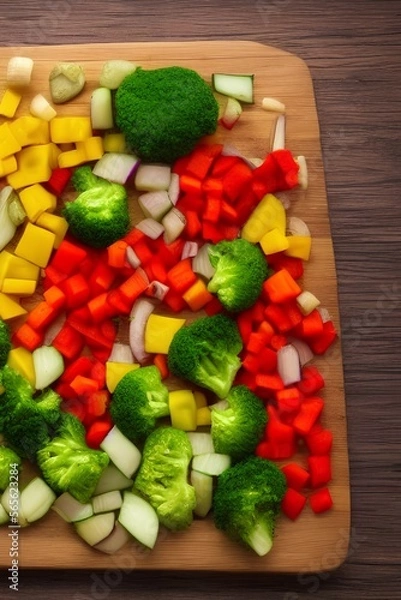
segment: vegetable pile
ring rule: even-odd
[[[306,160],[284,147],[285,106],[277,99],[263,98],[262,109],[279,112],[273,146],[264,158],[251,160],[217,139],[220,132],[230,131],[254,104],[253,76],[215,73],[210,87],[197,72],[179,67],[145,70],[126,60],[105,62],[90,101],[89,116],[58,115],[59,105],[75,98],[87,85],[81,65],[57,64],[49,76],[50,102],[41,93],[32,98],[29,115],[15,116],[22,97],[29,92],[34,65],[32,60],[16,56],[8,65],[6,89],[0,103],[0,289],[0,523],[29,524],[42,518],[51,507],[91,546],[104,553],[117,553],[130,539],[152,549],[157,542],[160,525],[174,532],[189,528],[193,520],[210,516],[220,531],[261,557],[273,548],[275,528],[282,515],[295,521],[308,503],[315,514],[331,509],[333,502],[330,494],[332,434],[322,423],[324,379],[314,361],[338,339],[335,325],[317,297],[303,286],[304,267],[311,255],[312,239],[305,221],[288,215],[278,193],[308,186]],[[9,474],[12,469],[23,474],[28,459],[38,473],[21,489],[18,515],[11,512]]]

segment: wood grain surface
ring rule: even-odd
[[[327,191],[338,278],[348,426],[352,502],[351,537],[347,558],[341,569],[327,574],[324,564],[314,575],[296,574],[292,576],[182,572],[125,572],[115,569],[43,572],[23,570],[20,574],[20,595],[29,599],[80,598],[196,599],[201,598],[295,600],[309,598],[387,600],[401,598],[400,442],[401,420],[399,404],[401,377],[399,342],[401,335],[400,298],[401,287],[400,184],[400,159],[399,126],[401,113],[400,6],[399,0],[333,0],[329,4],[314,0],[257,0],[245,4],[238,0],[167,0],[162,3],[94,0],[90,3],[57,0],[26,0],[22,3],[3,0],[0,13],[2,46],[24,46],[77,43],[227,39],[257,41],[289,51],[304,59],[312,74],[319,117]],[[1,598],[12,598],[5,571],[0,578]]]

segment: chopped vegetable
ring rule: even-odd
[[[254,95],[253,84],[254,76],[251,74],[236,74],[214,73],[212,76],[212,84],[215,91],[219,93],[236,99],[246,103],[252,104],[254,101]]]
[[[86,79],[84,71],[80,65],[75,63],[61,62],[53,68],[49,76],[50,94],[51,92],[52,101],[56,104],[61,104],[66,102],[77,96],[81,92],[85,85]]]

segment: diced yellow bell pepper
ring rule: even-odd
[[[16,112],[22,98],[22,95],[17,92],[17,91],[7,88],[4,93],[2,99],[0,103],[0,115],[4,116],[8,118],[13,118]]]
[[[63,116],[57,116],[50,121],[50,136],[52,141],[57,144],[59,143],[80,142],[92,137],[92,130],[90,117],[69,116],[71,117]]]
[[[9,123],[5,122],[0,127],[0,159],[3,159],[12,155],[20,151],[21,150],[21,146],[18,141],[13,134]]]
[[[55,157],[58,151],[57,147],[52,143],[47,144],[35,145],[24,148],[16,155],[18,166],[18,170],[7,176],[7,183],[15,189],[19,189],[34,184],[48,181],[51,175],[52,170],[58,163],[54,164]]]
[[[77,166],[86,162],[87,162],[87,157],[85,152],[83,148],[79,149],[76,149],[60,153],[58,160],[58,166],[61,168],[68,168],[72,167]]]
[[[197,427],[197,409],[195,399],[192,391],[184,389],[185,390],[178,390],[170,391],[169,396],[169,407],[172,426],[183,431],[195,431]]]
[[[28,380],[31,385],[35,388],[35,383],[36,379],[33,359],[32,354],[28,350],[21,346],[16,348],[12,348],[9,353],[7,363],[9,367],[13,369]]]
[[[0,318],[5,321],[10,320],[23,315],[27,314],[27,312],[19,303],[18,299],[8,295],[0,292]]]
[[[200,391],[195,391],[193,392],[197,408],[198,409],[202,408],[208,405],[207,400],[207,399],[204,393]]]
[[[99,136],[93,136],[84,141],[76,143],[76,149],[84,152],[87,161],[99,160],[103,156],[104,152],[103,143],[103,139]]]
[[[106,133],[103,140],[104,152],[111,152],[122,153],[126,151],[126,145],[125,138],[124,134],[120,133]]]
[[[206,406],[197,409],[196,417],[197,423],[197,427],[210,425],[211,423],[211,412],[210,407]]]
[[[22,189],[19,193],[19,196],[28,218],[32,222],[36,222],[40,215],[46,211],[50,211],[51,212],[55,210],[57,206],[57,197],[51,193],[38,183]]]
[[[53,249],[55,241],[55,234],[43,228],[28,222],[22,235],[15,249],[15,254],[32,262],[40,267],[45,268],[47,265]]]
[[[286,213],[282,202],[272,194],[266,194],[253,211],[241,231],[241,237],[253,243],[257,243],[265,234],[273,229],[278,229],[284,236],[286,229]]]
[[[24,279],[10,278],[5,278],[1,285],[1,292],[9,294],[16,295],[20,297],[25,296],[31,296],[35,292],[37,285],[37,281],[35,280]]]
[[[292,235],[287,237],[289,244],[288,248],[285,251],[285,255],[298,258],[308,261],[310,257],[312,240],[311,236]]]
[[[114,392],[117,385],[124,375],[131,371],[138,369],[140,365],[136,363],[121,363],[112,361],[108,361],[106,364],[106,386],[110,393]]]
[[[37,225],[54,233],[55,237],[54,248],[57,249],[60,245],[66,234],[69,226],[67,220],[63,217],[48,212],[44,212],[39,217],[36,222]]]
[[[259,243],[265,255],[268,255],[283,251],[289,247],[288,238],[280,231],[276,228],[275,228],[265,234],[261,239]]]
[[[148,319],[145,328],[145,351],[149,353],[156,353],[167,354],[172,340],[176,332],[184,325],[186,320],[183,318],[163,316],[152,313]]]
[[[33,116],[23,116],[10,123],[10,128],[14,136],[22,147],[35,144],[46,144],[50,142],[49,131],[49,125],[47,121]]]
[[[17,161],[14,155],[13,155],[0,160],[0,177],[4,177],[16,171],[18,167],[17,162]]]
[[[0,286],[5,278],[12,278],[32,280],[38,281],[40,272],[40,268],[24,258],[19,257],[6,250],[0,251]]]

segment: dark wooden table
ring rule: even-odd
[[[181,573],[114,573],[114,579],[106,572],[21,572],[19,596],[32,599],[125,599],[186,598],[297,600],[307,598],[392,600],[401,597],[401,365],[400,361],[401,319],[401,145],[399,140],[401,116],[401,2],[397,0],[302,0],[196,0],[163,0],[128,0],[77,2],[70,0],[2,0],[0,13],[1,45],[16,46],[125,41],[221,39],[244,39],[269,44],[299,55],[308,63],[314,80],[322,137],[322,143],[339,286],[345,382],[347,403],[352,494],[352,536],[347,560],[336,572],[299,576],[270,576]],[[2,572],[0,597],[12,598]]]

